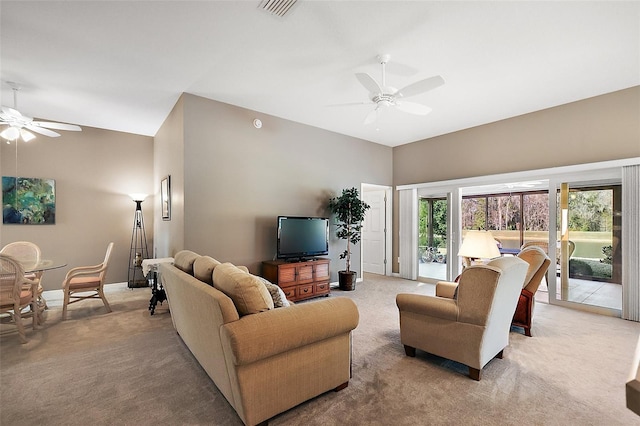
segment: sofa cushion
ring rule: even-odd
[[[230,263],[224,263],[215,267],[213,274],[214,287],[226,294],[228,297],[232,299],[240,316],[252,314],[274,309],[274,304],[269,292],[261,280],[257,277],[251,274],[245,272]]]
[[[209,256],[201,256],[196,259],[193,264],[193,274],[195,278],[210,285],[213,285],[213,272],[216,266],[221,263]]]
[[[284,292],[278,285],[274,284],[262,277],[258,277],[264,284],[269,292],[273,301],[275,308],[283,307],[287,307],[291,305],[291,302],[288,301]]]
[[[188,274],[193,275],[193,264],[196,259],[201,256],[196,253],[188,250],[182,250],[177,253],[174,257],[174,265],[179,269]]]

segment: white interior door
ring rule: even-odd
[[[385,273],[385,255],[386,247],[385,243],[386,239],[385,227],[386,219],[385,189],[368,191],[362,193],[362,199],[372,207],[368,210],[363,223],[362,236],[363,258],[363,271],[384,275]]]

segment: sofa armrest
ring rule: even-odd
[[[221,332],[223,340],[230,350],[234,365],[244,365],[336,336],[350,332],[358,326],[359,314],[355,304],[350,298],[338,297],[310,303],[300,304],[245,316],[237,321],[222,325]]]
[[[398,294],[396,298],[396,303],[400,312],[409,312],[417,314],[439,318],[452,321],[456,321],[458,317],[458,307],[456,301],[452,299],[414,294]]]
[[[436,296],[441,297],[452,299],[454,298],[455,291],[459,283],[453,282],[441,281],[436,283],[436,288],[435,292]]]

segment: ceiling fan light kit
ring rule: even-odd
[[[415,115],[428,115],[433,109],[419,103],[405,101],[404,98],[418,95],[434,89],[446,83],[441,76],[434,76],[410,84],[399,90],[392,86],[386,85],[386,65],[390,59],[390,55],[386,54],[377,56],[382,68],[382,79],[380,84],[367,73],[356,73],[355,76],[360,83],[369,93],[370,103],[375,105],[375,109],[368,113],[364,120],[365,125],[371,124],[377,120],[380,114],[381,109],[393,107],[403,112]]]
[[[13,108],[2,106],[0,114],[0,125],[7,125],[7,128],[0,132],[0,136],[8,141],[20,138],[26,142],[35,139],[34,132],[49,137],[58,137],[61,135],[51,129],[70,131],[79,131],[83,130],[79,126],[70,124],[53,122],[35,121],[30,117],[22,115],[17,109],[17,93],[19,88],[14,82],[6,82],[13,89],[14,104]]]

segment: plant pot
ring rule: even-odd
[[[348,273],[345,271],[338,271],[339,285],[339,289],[346,291],[351,291],[355,290],[357,273],[354,270]]]

